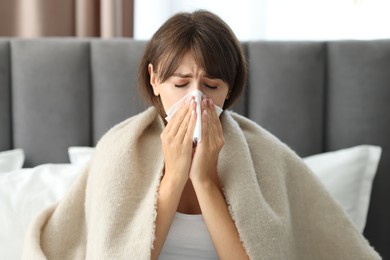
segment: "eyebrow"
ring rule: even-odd
[[[193,74],[189,73],[188,74],[184,73],[173,73],[172,76],[183,78],[189,78],[193,76]],[[217,78],[213,78],[209,76],[207,74],[202,76],[210,80],[221,80]]]
[[[188,73],[190,74],[178,73],[173,73],[172,76],[180,77],[183,78],[187,78],[192,77],[192,74]]]

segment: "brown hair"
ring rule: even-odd
[[[157,31],[153,36],[147,45],[140,65],[139,78],[139,84],[140,90],[146,97],[149,102],[155,106],[160,115],[164,118],[166,116],[160,97],[154,95],[153,89],[150,83],[150,76],[148,70],[148,65],[153,63],[153,68],[157,73],[159,81],[163,82],[169,78],[175,71],[179,65],[184,55],[187,51],[191,50],[195,60],[206,72],[210,77],[222,79],[229,87],[229,98],[225,101],[223,109],[230,107],[237,99],[240,95],[245,85],[247,73],[246,61],[240,44],[236,37],[228,25],[216,15],[210,12],[201,10],[191,13],[178,13],[166,21]]]

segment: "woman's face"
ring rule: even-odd
[[[160,96],[165,112],[174,104],[187,94],[194,90],[199,90],[205,94],[209,98],[211,98],[216,105],[222,108],[229,91],[228,85],[220,79],[210,78],[206,73],[203,68],[198,66],[191,52],[189,51],[184,56],[176,71],[165,82],[160,82],[158,75],[154,73],[153,66],[149,64],[150,83],[151,83],[155,95]]]

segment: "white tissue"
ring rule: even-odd
[[[198,116],[197,115],[197,120],[193,136],[193,142],[196,143],[202,142],[201,141],[201,104],[202,96],[204,95],[201,91],[197,90],[194,90],[182,98],[168,109],[166,113],[167,115],[166,119],[168,123],[172,117],[177,111],[188,96],[194,96],[197,105],[196,112]],[[217,115],[219,116],[223,111],[221,108],[214,104]]]

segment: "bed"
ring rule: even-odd
[[[357,226],[384,259],[390,259],[390,151],[390,40],[374,40],[373,41],[289,42],[254,41],[241,43],[248,58],[249,74],[246,91],[232,109],[260,124],[286,143],[304,159],[335,196],[346,210],[356,214]],[[137,90],[137,70],[145,42],[130,39],[56,38],[28,39],[0,38],[0,152],[0,220],[0,259],[18,259],[24,231],[29,221],[44,207],[61,198],[93,152],[93,148],[104,133],[117,123],[144,110],[147,106],[139,97]],[[14,251],[5,251],[6,244]]]

